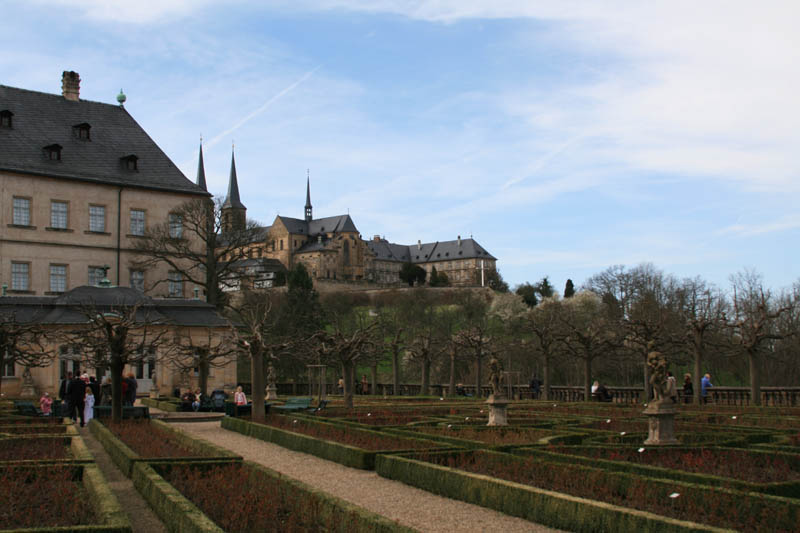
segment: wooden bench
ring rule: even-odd
[[[312,398],[306,397],[297,397],[293,398],[289,398],[284,405],[275,405],[274,408],[279,411],[285,411],[290,412],[310,409],[311,407]]]

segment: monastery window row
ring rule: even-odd
[[[32,263],[27,261],[11,261],[11,282],[10,291],[18,293],[35,293],[31,280],[32,272]],[[50,263],[47,269],[47,289],[44,294],[60,294],[68,291],[69,268],[68,264]],[[87,284],[93,286],[99,286],[106,275],[106,267],[93,265],[87,267]],[[145,279],[144,270],[130,270],[130,287],[134,288],[143,292]],[[174,286],[174,292],[182,294],[182,279],[180,291]]]

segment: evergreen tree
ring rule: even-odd
[[[568,298],[572,297],[575,293],[575,291],[573,283],[571,279],[568,279],[565,286],[564,293],[564,298]]]
[[[529,283],[527,282],[520,285],[516,288],[515,293],[520,296],[521,296],[526,305],[531,308],[537,306],[538,300],[536,294],[538,289]]]
[[[537,292],[544,298],[552,297],[554,293],[554,289],[547,276],[544,276],[537,286]]]

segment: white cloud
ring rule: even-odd
[[[147,0],[125,1],[99,0],[33,0],[50,7],[54,5],[61,6],[78,11],[83,16],[90,19],[101,21],[111,21],[123,23],[146,24],[170,21],[195,14],[202,10],[214,0]]]

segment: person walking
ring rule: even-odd
[[[84,414],[84,398],[87,385],[80,377],[76,376],[68,383],[68,388],[67,395],[69,399],[70,407],[70,417],[75,423],[79,417],[80,419],[80,427],[84,427],[85,423]]]
[[[541,381],[534,375],[531,379],[529,385],[532,399],[539,399],[541,387]]]
[[[84,411],[83,415],[82,426],[84,425],[84,420],[87,425],[89,421],[93,418],[95,401],[95,397],[92,390],[91,386],[86,386],[85,390],[84,405]]]
[[[108,376],[104,376],[102,382],[100,389],[100,405],[112,405],[112,389],[111,378]]]
[[[684,403],[691,403],[693,394],[693,388],[692,377],[690,373],[686,373],[684,376],[683,393]]]
[[[66,416],[71,416],[71,411],[69,403],[68,388],[69,383],[72,379],[73,373],[68,371],[65,378],[61,380],[58,396],[62,403],[62,410],[61,415]]]
[[[243,390],[242,386],[238,386],[234,395],[234,401],[237,406],[242,406],[247,405],[247,401],[246,396]]]
[[[711,375],[707,372],[701,380],[701,395],[703,403],[706,404],[708,401],[708,389],[714,386],[711,382]]]

